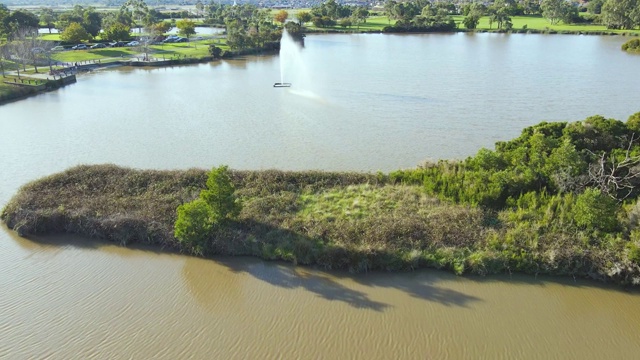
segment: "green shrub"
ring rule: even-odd
[[[177,219],[174,226],[174,234],[180,243],[195,253],[202,255],[206,250],[209,238],[211,237],[212,231],[217,222],[216,218],[209,205],[203,199],[198,199],[181,205],[177,209]]]
[[[620,226],[617,219],[617,204],[615,200],[606,195],[602,194],[600,190],[593,188],[589,188],[577,197],[574,211],[576,224],[588,230],[614,231]]]
[[[628,255],[627,255],[629,260],[640,266],[640,241],[637,241],[633,242],[629,242],[627,245]],[[640,238],[640,232],[636,231],[632,234],[632,238],[636,238],[636,239]]]
[[[624,43],[621,47],[623,51],[636,52],[640,51],[640,39],[636,38],[635,38]]]
[[[235,188],[231,179],[231,173],[227,166],[221,166],[217,168],[214,167],[209,173],[207,183],[207,189],[200,192],[200,198],[204,200],[210,207],[215,217],[223,221],[227,219],[231,219],[237,217],[242,207],[241,203],[235,194]]]
[[[640,137],[640,112],[639,112],[630,116],[626,123],[628,129],[631,131],[635,133],[635,138]]]
[[[241,204],[235,194],[235,188],[231,179],[231,173],[226,165],[211,169],[209,173],[207,183],[207,189],[200,192],[200,197],[194,201],[180,205],[177,209],[177,218],[174,227],[174,235],[181,244],[185,246],[194,253],[202,255],[209,247],[209,240],[215,227],[221,225],[228,220],[237,217],[241,209]]]

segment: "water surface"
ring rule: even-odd
[[[0,106],[0,205],[4,205],[23,183],[81,163],[114,163],[126,166],[167,169],[227,165],[240,169],[312,169],[372,171],[412,167],[429,158],[460,158],[518,135],[523,127],[545,120],[577,120],[596,113],[623,120],[640,109],[640,58],[618,50],[625,37],[476,34],[446,35],[336,35],[308,36],[298,59],[285,69],[284,79],[295,84],[291,89],[273,89],[272,84],[280,79],[280,58],[265,56],[175,68],[102,70],[80,77],[78,83],[55,92]],[[640,350],[640,295],[573,279],[544,279],[525,276],[478,278],[462,278],[435,271],[351,275],[241,258],[206,260],[143,249],[129,249],[68,237],[28,240],[0,227],[0,358],[337,358],[389,359],[394,358],[504,358],[573,359],[636,358]]]

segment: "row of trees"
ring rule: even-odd
[[[36,72],[38,71],[38,62],[48,59],[50,65],[50,54],[48,50],[53,46],[48,42],[42,41],[38,36],[39,19],[33,14],[27,11],[22,10],[10,11],[4,4],[0,4],[0,70],[3,77],[5,74],[4,61],[10,59],[19,65],[17,69],[19,77],[21,68],[26,71],[26,63],[33,64]]]
[[[576,1],[560,0],[495,0],[490,2],[482,1],[468,1],[461,4],[459,1],[439,1],[417,0],[407,1],[387,0],[384,5],[385,12],[389,19],[399,21],[401,26],[412,25],[417,26],[425,20],[414,19],[419,16],[438,16],[440,21],[450,15],[464,15],[463,25],[467,28],[472,29],[476,28],[481,17],[489,16],[490,28],[496,23],[498,29],[510,29],[512,25],[512,16],[539,15],[545,18],[553,25],[563,22],[567,24],[588,22],[601,23],[611,29],[633,29],[640,26],[640,0],[592,0],[585,6]],[[587,16],[580,16],[580,12],[589,12]],[[429,10],[424,13],[423,9],[428,6]]]
[[[62,40],[72,43],[89,40],[99,35],[104,39],[117,41],[129,39],[131,28],[138,27],[141,33],[143,27],[152,34],[161,34],[171,29],[171,24],[164,21],[171,14],[164,14],[154,9],[148,7],[144,0],[126,0],[117,12],[98,12],[94,7],[77,5],[71,10],[59,13],[50,8],[43,8],[38,15],[26,10],[18,10],[11,12],[4,5],[0,4],[0,36],[10,41],[13,35],[20,29],[30,28],[35,29],[41,26],[48,28],[50,33],[55,28],[60,32]],[[185,12],[184,18],[188,17],[191,13]]]
[[[414,31],[450,31],[455,29],[456,25],[452,17],[457,11],[454,3],[442,2],[431,3],[430,1],[420,0],[406,2],[402,2],[394,0],[389,0],[384,4],[385,12],[390,20],[396,20],[395,26],[387,30]]]
[[[260,9],[256,6],[251,4],[246,4],[235,6],[213,3],[204,8],[205,17],[205,21],[211,24],[226,27],[227,37],[227,44],[233,50],[242,50],[250,48],[262,48],[274,46],[277,42],[281,35],[281,31],[278,26],[274,24],[274,18],[269,9]],[[287,17],[278,19],[282,22],[286,21]]]

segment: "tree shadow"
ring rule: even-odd
[[[415,298],[437,303],[448,307],[453,306],[469,308],[471,304],[482,300],[475,296],[466,294],[450,288],[434,285],[438,282],[447,281],[447,282],[464,281],[468,281],[453,274],[437,270],[429,269],[424,269],[411,272],[397,272],[393,273],[373,272],[349,277],[359,283],[370,287],[389,288],[403,292]]]
[[[94,238],[82,235],[61,233],[57,234],[37,235],[20,236],[12,230],[8,228],[3,224],[3,229],[21,248],[31,251],[35,250],[57,252],[66,247],[82,249],[90,251],[99,251],[116,254],[122,257],[132,257],[143,256],[147,254],[161,255],[162,254],[180,254],[177,250],[169,248],[161,248],[156,245],[151,245],[139,243],[133,243],[123,246],[115,242],[104,239]],[[118,248],[126,248],[136,252],[118,251]]]
[[[291,265],[287,265],[277,262],[266,262],[258,259],[246,258],[216,258],[215,261],[224,266],[234,273],[246,273],[257,279],[278,287],[288,289],[296,289],[301,288],[315,294],[321,298],[330,301],[342,302],[358,309],[367,309],[382,312],[391,305],[370,299],[366,293],[349,288],[341,284],[331,277],[320,273]]]
[[[342,284],[346,281],[352,281],[360,285],[368,287],[391,288],[416,298],[441,304],[447,306],[469,307],[471,303],[481,301],[481,299],[450,288],[437,286],[436,283],[444,281],[460,281],[461,279],[455,275],[441,271],[431,270],[389,272],[377,271],[355,274],[343,270],[325,271],[314,267],[287,265],[280,263],[266,263],[261,260],[256,260],[250,265],[223,258],[215,260],[228,267],[231,271],[247,273],[258,279],[283,288],[303,288],[327,300],[344,302],[356,308],[364,308],[382,311],[391,305],[377,302],[370,299],[366,293],[348,288]],[[273,245],[280,243],[312,244],[318,241],[295,231],[279,228],[265,223],[254,221],[244,221],[242,225],[238,224],[236,229],[256,239],[260,239]],[[327,256],[338,256],[335,263],[354,261],[354,255],[345,249]],[[394,257],[393,253],[379,256]]]

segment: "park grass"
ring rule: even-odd
[[[39,36],[41,40],[49,41],[60,42],[61,41],[60,34],[58,33],[54,33],[50,34],[48,33],[44,33]]]
[[[29,87],[19,87],[3,83],[4,80],[8,80],[12,77],[6,76],[8,77],[0,77],[0,103],[7,101],[10,101],[16,99],[33,94],[35,90]]]
[[[72,63],[86,61],[107,60],[111,59],[116,60],[119,58],[132,56],[138,53],[129,48],[104,48],[106,49],[84,50],[72,50],[55,53],[52,57],[53,60],[63,62],[70,62]]]
[[[63,62],[102,61],[116,61],[137,56],[144,53],[142,49],[134,47],[124,47],[120,48],[107,48],[91,50],[74,50],[55,53],[52,57],[54,60]],[[149,54],[154,57],[159,58],[163,56],[168,57],[177,57],[200,58],[209,56],[208,47],[211,43],[225,50],[229,50],[223,38],[220,42],[214,42],[214,40],[209,40],[193,41],[189,43],[172,43],[160,45],[151,45]]]
[[[513,30],[522,30],[526,25],[526,30],[537,32],[578,33],[611,34],[634,35],[640,35],[640,29],[626,30],[607,29],[605,25],[589,24],[568,24],[560,23],[552,26],[546,19],[540,16],[512,16]],[[344,28],[338,25],[330,27],[320,28],[315,27],[311,22],[304,25],[310,30],[320,32],[326,31],[347,32],[372,32],[383,31],[384,27],[395,25],[395,20],[389,20],[387,16],[383,15],[377,15],[367,18],[367,22],[362,24],[358,27],[354,25],[348,28]],[[490,26],[488,17],[486,16],[481,18],[476,31],[498,31],[496,22]],[[467,30],[462,23],[464,16],[460,15],[456,15],[452,17],[460,30]],[[290,17],[294,18],[297,11],[290,11]]]
[[[170,56],[180,56],[193,57],[197,58],[202,57],[209,56],[208,47],[213,42],[210,40],[204,40],[200,41],[196,41],[185,43],[172,43],[160,45],[153,45],[149,47],[153,50],[153,55],[157,57],[161,55]]]
[[[512,16],[513,30],[521,30],[526,24],[526,29],[544,32],[553,31],[561,33],[561,32],[576,33],[580,32],[583,33],[607,33],[624,34],[635,33],[640,34],[640,30],[623,30],[607,29],[607,27],[603,25],[591,24],[567,24],[561,23],[553,25],[547,20],[540,16]],[[489,23],[489,17],[482,17],[476,30],[497,30],[497,25],[495,22],[490,28]],[[454,17],[454,20],[459,23],[460,28],[465,28],[462,24],[463,16],[459,15]]]

